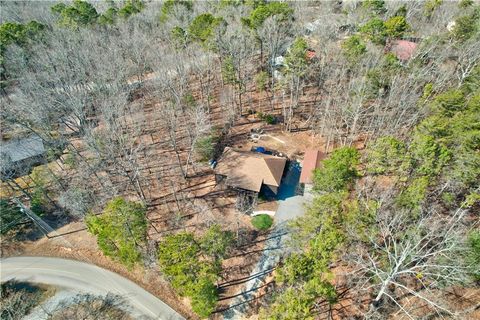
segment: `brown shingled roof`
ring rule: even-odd
[[[305,153],[303,162],[302,163],[302,169],[300,177],[300,183],[308,184],[313,182],[313,170],[319,167],[321,160],[325,159],[325,154],[317,150],[307,150]]]
[[[227,176],[226,184],[229,186],[257,192],[260,191],[262,184],[279,187],[287,159],[274,156],[250,152],[239,152],[227,147],[218,162],[215,173]]]

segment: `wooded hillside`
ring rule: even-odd
[[[306,149],[319,150],[327,155],[313,174],[312,195],[303,214],[287,223],[289,238],[275,268],[263,271],[269,275],[255,291],[243,315],[270,319],[480,319],[480,23],[480,3],[470,0],[385,1],[381,0],[346,1],[180,0],[150,1],[144,0],[102,1],[76,0],[72,1],[1,2],[0,32],[1,112],[1,214],[2,256],[11,255],[12,244],[36,241],[77,223],[86,230],[83,236],[97,240],[93,253],[118,265],[162,280],[177,295],[165,299],[188,318],[224,319],[254,271],[277,225],[265,214],[252,224],[248,212],[276,210],[276,200],[222,186],[214,169],[226,146],[245,151],[270,139],[279,147],[269,153],[299,164]],[[260,218],[269,221],[258,227]]]

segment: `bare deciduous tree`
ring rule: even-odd
[[[105,297],[88,294],[80,294],[71,299],[65,299],[58,304],[55,309],[51,311],[47,310],[49,320],[58,320],[62,319],[83,320],[105,319],[114,320],[129,320],[134,318],[129,313],[129,309],[121,297],[109,293]],[[142,317],[143,319],[147,319],[147,317]]]
[[[370,316],[378,312],[390,301],[410,319],[416,319],[415,310],[418,306],[419,301],[440,314],[454,314],[436,298],[435,290],[453,284],[466,282],[468,278],[467,268],[462,259],[466,234],[463,222],[469,210],[464,208],[459,208],[450,216],[429,213],[415,221],[410,214],[393,210],[383,210],[378,217],[377,232],[372,235],[360,235],[356,233],[349,234],[353,239],[357,239],[355,245],[350,246],[352,252],[346,256],[355,268],[359,289],[374,295],[369,312]]]

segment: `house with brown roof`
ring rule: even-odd
[[[240,152],[227,147],[222,155],[219,159],[215,170],[217,182],[224,180],[227,186],[236,189],[259,193],[261,189],[265,188],[277,195],[287,160],[276,156],[252,152]]]
[[[318,150],[306,150],[302,164],[302,169],[299,182],[302,184],[313,184],[313,171],[320,166],[321,161],[326,157],[325,153]]]

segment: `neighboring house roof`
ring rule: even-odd
[[[14,140],[8,142],[0,145],[0,152],[6,155],[13,162],[17,162],[23,160],[40,155],[44,154],[45,150],[43,142],[41,138],[37,136],[30,136],[30,137]]]
[[[325,21],[322,19],[318,19],[312,22],[304,24],[305,29],[309,32],[313,32],[317,30],[322,24]]]
[[[451,32],[455,29],[456,23],[456,21],[452,20],[454,21],[450,21],[447,25],[447,30]]]
[[[417,43],[405,40],[395,40],[386,45],[386,50],[393,53],[399,60],[406,61],[410,59],[413,55],[417,47]]]
[[[308,49],[306,53],[306,56],[308,60],[309,60],[313,59],[316,55],[316,52],[314,50]]]
[[[279,67],[284,66],[285,64],[285,57],[281,56],[278,56],[274,58],[274,66]]]
[[[321,160],[325,159],[325,154],[317,150],[307,150],[305,153],[303,162],[302,163],[302,169],[300,177],[300,183],[309,184],[313,182],[313,170],[319,167]]]
[[[239,188],[256,192],[260,191],[262,184],[279,187],[287,159],[274,156],[250,152],[239,152],[227,147],[218,162],[215,173],[227,176],[226,183],[229,186]]]

